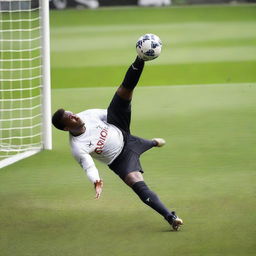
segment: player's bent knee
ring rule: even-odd
[[[144,180],[142,175],[141,172],[137,171],[136,171],[129,173],[124,179],[124,181],[127,185],[131,187],[132,186],[137,182],[142,181]]]

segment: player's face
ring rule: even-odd
[[[65,111],[63,117],[64,122],[67,130],[71,130],[78,129],[84,126],[84,124],[82,120],[75,114],[69,111]]]

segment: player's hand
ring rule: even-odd
[[[99,199],[102,192],[103,186],[103,180],[98,180],[100,181],[96,180],[96,182],[94,184],[95,190],[96,192],[95,199]]]

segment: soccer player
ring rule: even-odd
[[[93,158],[105,163],[113,171],[137,194],[142,201],[163,216],[168,222],[174,230],[178,230],[183,222],[174,212],[167,209],[154,192],[145,183],[142,175],[143,171],[139,159],[141,154],[153,147],[162,147],[165,143],[164,139],[158,138],[148,140],[133,136],[130,132],[131,108],[131,102],[134,89],[138,82],[144,67],[144,61],[137,56],[135,60],[128,69],[122,83],[115,93],[111,102],[107,110],[97,109],[91,109],[75,114],[69,111],[62,109],[57,110],[52,117],[52,123],[58,129],[69,132],[70,142],[72,152],[75,158],[85,171],[89,179],[94,185],[96,193],[96,200],[100,197],[103,187],[103,181],[100,179],[98,170],[95,165]]]

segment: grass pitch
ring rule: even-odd
[[[0,198],[1,202],[0,221],[1,237],[0,241],[1,255],[35,256],[52,255],[76,256],[93,255],[97,256],[120,255],[124,256],[211,255],[253,255],[255,251],[255,168],[255,98],[256,92],[254,42],[255,6],[238,6],[233,7],[210,7],[151,9],[145,8],[117,9],[105,9],[94,11],[74,11],[52,12],[52,46],[53,110],[63,107],[77,112],[89,108],[106,108],[115,90],[115,85],[119,85],[127,67],[134,58],[134,38],[145,32],[153,32],[169,43],[163,49],[163,55],[153,62],[147,63],[139,85],[134,96],[132,130],[135,135],[150,138],[157,136],[164,137],[168,144],[163,148],[155,148],[141,156],[146,181],[168,207],[176,210],[185,223],[181,232],[171,232],[167,223],[156,213],[140,202],[136,195],[103,165],[97,164],[105,184],[101,200],[94,201],[94,189],[70,153],[67,134],[53,129],[53,151],[46,151],[5,168],[0,171]],[[124,24],[125,32],[119,34]],[[154,24],[156,29],[148,31]],[[102,41],[110,44],[101,46]],[[122,40],[121,35],[127,35]],[[152,21],[151,16],[157,17]]]
[[[136,40],[145,33],[153,33],[160,36],[163,42],[162,54],[160,58],[149,64],[141,81],[141,85],[162,85],[224,83],[231,83],[252,82],[256,81],[256,38],[255,34],[256,18],[256,5],[247,6],[219,6],[176,8],[109,8],[92,11],[84,11],[68,10],[64,12],[53,12],[51,16],[51,35],[52,87],[56,88],[113,86],[118,85],[123,77],[123,70],[134,58]]]
[[[1,170],[1,201],[2,207],[0,215],[2,236],[1,245],[3,255],[124,255],[252,255],[255,249],[255,229],[253,224],[255,220],[255,138],[254,134],[255,120],[255,102],[256,84],[231,84],[229,85],[168,86],[158,87],[138,87],[134,96],[132,128],[134,134],[148,138],[160,136],[167,140],[167,145],[163,148],[155,148],[144,154],[142,160],[145,171],[145,179],[150,187],[158,194],[168,207],[175,208],[186,224],[180,232],[170,232],[170,227],[160,216],[144,205],[130,189],[104,165],[97,164],[105,183],[104,191],[99,201],[93,200],[94,192],[92,186],[79,166],[72,157],[69,150],[67,134],[54,130],[54,151],[44,152]],[[82,89],[53,89],[54,109],[60,105],[78,111],[85,108],[106,107],[113,93],[116,88],[100,88]],[[161,102],[155,103],[157,98],[161,98]]]

